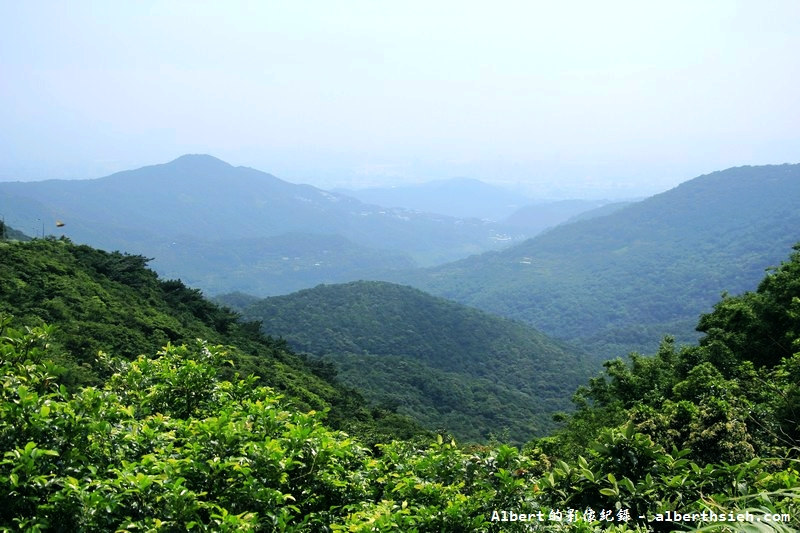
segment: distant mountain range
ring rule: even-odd
[[[355,282],[345,284],[320,286],[295,293],[254,302],[240,296],[220,299],[229,304],[241,303],[240,311],[247,320],[261,320],[263,333],[283,337],[294,349],[322,356],[338,365],[340,380],[356,388],[372,401],[411,416],[431,429],[445,429],[463,440],[484,441],[494,434],[522,443],[553,428],[552,415],[558,411],[570,409],[569,399],[573,390],[597,369],[576,352],[521,323],[497,317],[468,307],[431,296],[413,288],[381,282]]]
[[[292,184],[255,169],[233,166],[207,155],[185,155],[169,163],[121,172],[99,179],[0,183],[0,211],[11,225],[43,234],[64,234],[75,241],[107,249],[117,249],[156,257],[152,267],[163,274],[178,276],[213,293],[246,288],[263,295],[289,292],[300,285],[341,280],[339,265],[359,265],[353,270],[358,275],[418,265],[431,265],[506,246],[522,234],[509,235],[501,225],[473,219],[460,219],[409,210],[368,205],[350,197],[309,186]],[[288,271],[300,273],[285,287],[281,287]],[[279,276],[271,279],[277,260]],[[243,277],[250,277],[246,284],[236,284]],[[241,250],[246,250],[246,258],[239,260]]]
[[[609,200],[535,200],[504,188],[470,178],[452,178],[454,179],[432,181],[420,184],[359,189],[335,189],[336,191],[368,203],[434,213],[461,218],[479,218],[497,221],[521,234],[533,236],[546,229],[563,223],[576,216],[598,216],[608,213],[628,202],[616,202],[604,212],[600,208],[613,203]]]
[[[562,223],[570,223],[582,220],[587,220],[610,214],[636,202],[642,199],[637,199],[635,200],[628,200],[616,201],[608,203],[604,203],[600,206],[595,208],[580,212],[571,216],[565,221]]]
[[[572,221],[578,217],[587,219],[608,214],[626,205],[631,202],[611,202],[607,200],[583,200],[577,199],[535,203],[520,208],[502,221],[505,225],[515,228],[529,235],[533,236],[547,229]]]
[[[529,198],[506,189],[486,183],[476,179],[463,178],[442,179],[419,184],[367,188],[361,189],[335,189],[336,191],[366,203],[414,210],[422,212],[436,213],[458,218],[478,218],[499,221],[509,216],[517,209],[532,202]]]
[[[724,290],[733,293],[754,289],[768,267],[778,265],[800,238],[800,164],[734,168],[695,178],[669,191],[621,208],[605,216],[563,225],[502,251],[486,253],[453,263],[392,278],[441,296],[528,323],[550,335],[578,342],[600,358],[625,354],[629,350],[653,350],[658,338],[665,334],[675,334],[682,340],[691,340],[699,313],[708,312]]]

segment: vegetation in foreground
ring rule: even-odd
[[[797,446],[800,441],[800,250],[768,275],[755,292],[723,299],[698,325],[705,336],[699,345],[678,350],[667,340],[655,356],[608,362],[605,373],[577,393],[578,408],[558,434],[518,448],[501,444],[464,448],[442,436],[426,443],[398,440],[368,448],[346,433],[328,428],[320,412],[299,410],[273,389],[230,372],[231,349],[198,341],[168,345],[152,355],[126,359],[101,354],[95,370],[99,384],[69,388],[60,384],[49,339],[58,334],[51,325],[21,325],[5,316],[0,323],[0,448],[0,529],[46,531],[550,531],[666,531],[687,529],[796,531],[800,514],[800,477]],[[781,522],[743,523],[711,520],[747,512],[755,518],[787,518]],[[708,520],[670,521],[674,513],[694,513]]]

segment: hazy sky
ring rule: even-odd
[[[658,192],[703,173],[739,165],[800,162],[800,1],[531,1],[513,2],[359,1],[207,2],[88,1],[57,2],[0,0],[0,180],[100,177],[116,171],[169,161],[184,153],[209,153],[236,165],[252,166],[286,179],[325,187],[404,183],[461,176],[525,187],[539,196],[637,195]]]

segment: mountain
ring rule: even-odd
[[[579,213],[568,218],[564,223],[569,223],[583,220],[587,220],[610,214],[639,200],[627,200],[625,201],[618,201],[604,204],[601,206],[585,211]]]
[[[220,305],[231,309],[237,312],[239,312],[247,307],[260,301],[261,298],[246,293],[235,291],[237,292],[227,293],[215,296],[211,300]]]
[[[365,203],[409,209],[461,218],[478,218],[499,221],[505,227],[530,236],[580,215],[613,204],[607,212],[599,211],[595,216],[612,212],[615,208],[622,207],[625,203],[606,200],[582,200],[534,201],[524,196],[503,188],[470,178],[454,178],[411,185],[357,189],[336,189],[335,191],[357,199]]]
[[[63,234],[75,241],[107,249],[116,249],[158,258],[154,265],[158,271],[183,276],[186,265],[184,252],[164,253],[174,243],[193,246],[199,251],[187,271],[200,280],[214,273],[220,263],[204,260],[203,247],[214,249],[222,241],[240,240],[230,248],[252,248],[255,261],[269,262],[271,257],[294,257],[292,250],[281,250],[279,242],[258,240],[294,234],[316,235],[317,263],[322,259],[323,250],[351,248],[345,253],[353,255],[341,262],[359,263],[361,270],[392,268],[399,255],[423,265],[432,265],[507,245],[512,240],[498,224],[368,205],[346,196],[321,190],[311,186],[291,184],[266,173],[249,168],[232,166],[208,155],[185,155],[171,162],[118,173],[99,179],[0,183],[0,208],[9,223],[22,228],[32,227],[44,234]],[[336,278],[325,272],[318,278],[309,276],[305,265],[301,269],[311,285]],[[227,276],[228,285],[214,288],[224,293],[242,288],[236,284],[236,276]],[[250,280],[249,286],[263,294],[270,294],[275,283],[267,283],[263,288]],[[257,277],[267,278],[269,270],[257,273]],[[322,243],[322,236],[330,236],[330,242]],[[63,221],[63,227],[56,227],[56,221]]]
[[[465,440],[484,441],[492,435],[523,442],[552,428],[552,414],[568,409],[571,392],[593,371],[576,352],[521,323],[501,318],[403,286],[380,282],[354,282],[345,284],[320,286],[288,295],[268,298],[246,306],[241,313],[246,319],[260,321],[265,334],[283,337],[292,348],[320,356],[335,363],[343,382],[360,390],[370,400],[409,415],[431,429],[443,429]]]
[[[6,225],[4,221],[0,220],[0,240],[8,240],[27,241],[32,239],[22,232],[16,229],[10,227]]]
[[[735,515],[743,530],[796,531],[800,514],[796,443],[800,442],[800,368],[798,306],[800,299],[800,247],[751,292],[721,299],[697,324],[705,336],[698,345],[679,349],[664,341],[656,354],[609,361],[603,373],[575,392],[576,411],[560,418],[565,424],[553,435],[517,447],[503,442],[461,446],[447,435],[379,433],[400,416],[372,418],[386,410],[364,409],[356,393],[334,383],[327,361],[297,356],[281,341],[261,335],[257,327],[212,304],[179,282],[158,280],[141,256],[108,253],[49,238],[23,242],[0,239],[0,377],[0,484],[0,530],[53,531],[523,531],[536,519],[534,512],[519,514],[514,509],[554,510],[544,530],[667,531],[682,521],[687,530],[727,530]],[[387,320],[382,304],[357,310],[352,318]],[[421,298],[407,312],[436,316]],[[469,322],[460,334],[469,348],[470,336],[481,323]],[[499,384],[528,369],[525,364],[502,375]],[[350,431],[369,421],[378,422],[365,432]],[[467,398],[469,390],[453,389],[451,395]],[[252,369],[264,377],[234,375]],[[383,296],[403,298],[390,286]],[[402,389],[404,373],[397,373],[396,389]],[[479,399],[491,406],[493,398],[484,393]],[[174,341],[152,352],[165,338]],[[209,343],[191,338],[208,334]]]
[[[112,369],[103,366],[99,351],[132,360],[145,353],[155,354],[166,345],[195,344],[199,337],[214,345],[224,345],[233,366],[228,365],[222,374],[233,379],[234,371],[246,376],[252,374],[260,376],[260,384],[270,386],[281,392],[297,410],[329,410],[328,424],[358,433],[392,437],[422,433],[408,418],[369,408],[357,392],[340,384],[331,369],[297,355],[282,341],[261,335],[257,324],[242,322],[239,315],[203,298],[199,291],[174,280],[162,280],[146,266],[146,257],[108,252],[50,237],[26,242],[0,240],[0,335],[6,335],[4,317],[12,316],[16,327],[35,327],[45,323],[51,325],[50,352],[56,355],[48,372],[58,375],[60,382],[74,388],[83,385],[95,385],[109,376]]]
[[[698,315],[708,311],[724,290],[733,293],[753,289],[769,266],[777,265],[800,236],[800,164],[775,166],[740,167],[701,176],[668,191],[622,208],[606,216],[564,225],[500,252],[491,252],[395,279],[447,298],[528,323],[550,335],[580,343],[599,357],[618,355],[630,350],[653,351],[660,336],[674,333],[681,341],[697,338],[693,331]]]
[[[567,221],[572,217],[578,216],[583,213],[590,212],[601,208],[610,202],[606,200],[584,200],[576,199],[547,202],[542,202],[521,207],[515,211],[503,221],[504,224],[522,230],[530,235],[535,235],[546,229]]]
[[[464,178],[453,178],[444,180],[437,180],[419,184],[358,189],[337,189],[337,191],[366,203],[439,214],[459,218],[474,218],[500,220],[506,217],[517,208],[530,202],[528,198],[503,188],[486,183],[476,179]]]

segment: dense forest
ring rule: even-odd
[[[57,531],[611,531],[734,530],[795,531],[800,524],[800,345],[800,246],[752,292],[725,297],[697,323],[703,338],[693,346],[677,347],[668,337],[655,354],[608,361],[603,372],[575,392],[575,410],[560,415],[561,427],[552,434],[515,447],[498,441],[483,445],[462,445],[447,435],[425,436],[405,417],[367,407],[354,392],[337,384],[329,369],[294,354],[289,347],[176,281],[160,281],[142,257],[103,252],[60,239],[0,243],[0,364],[3,387],[0,396],[0,530]],[[375,431],[386,426],[395,428],[382,439]]]
[[[519,444],[550,432],[554,428],[553,413],[567,409],[572,392],[597,369],[580,350],[554,341],[527,325],[499,317],[396,284],[363,281],[317,287],[288,295],[264,299],[246,306],[240,311],[247,320],[261,321],[264,333],[282,337],[296,350],[320,356],[337,366],[341,380],[357,389],[374,402],[411,416],[428,427],[448,431],[461,440],[484,442],[491,436]]]

